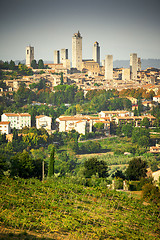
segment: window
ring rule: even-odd
[[[29,54],[29,50],[27,50],[27,54]]]

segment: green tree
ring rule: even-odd
[[[149,138],[148,137],[144,135],[145,136],[141,136],[138,140],[138,144],[143,147],[146,147],[146,149],[149,145]]]
[[[37,69],[37,64],[36,60],[32,60],[31,65],[31,66],[33,69]]]
[[[150,125],[149,119],[146,117],[142,120],[141,125],[142,126],[143,126],[148,129]]]
[[[44,69],[44,63],[42,59],[41,58],[38,62],[38,69]]]
[[[11,60],[9,64],[9,69],[12,70],[16,70],[15,62]]]
[[[11,159],[11,176],[18,176],[22,178],[28,178],[33,177],[34,169],[34,165],[33,160],[30,156],[28,152],[24,151],[23,153],[18,153],[13,157]]]
[[[139,179],[144,178],[146,177],[147,167],[147,163],[140,158],[133,158],[129,163],[129,165],[127,169],[126,170],[126,177],[130,180],[141,180]]]
[[[59,73],[61,74],[60,83],[62,86],[63,84],[63,72]]]
[[[125,136],[130,137],[132,136],[133,126],[130,124],[126,124],[122,126],[122,132]]]
[[[150,139],[150,134],[148,129],[143,128],[135,127],[132,132],[132,142],[134,143],[138,143],[140,138],[143,136],[144,136],[148,137],[145,139],[149,139],[147,140],[148,144]],[[142,144],[141,145],[142,147]]]
[[[97,175],[101,178],[105,178],[108,177],[108,168],[107,164],[103,160],[99,161],[98,162],[97,158],[91,158],[89,159],[84,162],[84,166],[85,170],[84,171],[84,176],[87,178],[91,178],[92,174],[93,175],[99,174]]]
[[[55,156],[55,148],[53,147],[51,151],[49,162],[48,169],[48,177],[52,177],[54,174],[54,170],[55,158],[54,154]]]

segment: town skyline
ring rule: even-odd
[[[159,5],[159,1],[154,0],[151,7],[149,1],[134,1],[134,3],[126,1],[108,1],[100,0],[99,2],[95,1],[86,1],[76,2],[71,0],[58,2],[48,0],[44,2],[35,0],[34,2],[28,1],[27,3],[18,1],[7,1],[1,3],[1,15],[0,20],[1,38],[0,51],[2,60],[7,61],[11,59],[16,60],[21,60],[25,59],[25,53],[24,48],[29,44],[35,48],[35,59],[53,60],[53,50],[65,48],[69,50],[69,59],[72,59],[72,36],[79,30],[83,38],[82,56],[84,60],[92,58],[92,47],[95,41],[99,42],[101,50],[101,62],[107,54],[112,54],[115,60],[124,60],[129,59],[130,53],[137,52],[140,57],[145,59],[149,58],[160,59],[160,52],[159,43],[160,35],[159,28],[160,17],[158,13]]]

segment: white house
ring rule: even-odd
[[[41,127],[46,129],[47,130],[51,130],[52,117],[47,116],[43,115],[38,115],[40,116],[36,116],[36,127],[37,129],[41,128]]]
[[[119,117],[132,116],[135,114],[133,112],[127,111],[102,111],[99,113],[99,117],[103,118],[108,117],[118,116]]]
[[[87,133],[92,132],[93,128],[93,125],[98,122],[100,122],[104,123],[104,128],[107,129],[108,123],[109,122],[105,119],[100,119],[99,117],[95,117],[79,115],[74,115],[76,116],[60,116],[60,117],[56,119],[56,121],[59,125],[59,132],[67,132],[72,130],[73,129],[77,131],[79,133],[85,135]]]
[[[160,95],[155,96],[153,97],[153,101],[156,102],[160,103]]]
[[[75,115],[77,116],[61,116],[55,120],[59,123],[59,132],[67,132],[72,130],[73,129],[80,133],[85,135],[87,131],[88,132],[92,132],[92,130],[93,122],[86,116],[79,116]]]
[[[0,133],[3,134],[10,134],[11,132],[10,122],[1,121],[0,124]]]
[[[27,113],[3,113],[1,116],[1,121],[4,122],[6,121],[11,123],[10,124],[11,129],[15,128],[17,129],[21,129],[26,126],[29,127],[31,127],[31,115]]]

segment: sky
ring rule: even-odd
[[[72,51],[72,36],[79,30],[82,36],[82,55],[83,59],[92,59],[92,48],[95,41],[99,41],[101,56],[101,62],[105,57],[105,55],[112,54],[114,60],[129,60],[130,53],[136,53],[143,59],[153,58],[155,59],[160,58],[160,0],[84,0],[34,0],[0,0],[0,59],[4,61],[17,60],[25,60],[25,48],[29,45],[34,46],[35,56],[36,60],[42,59],[44,60],[53,61],[53,51],[67,48],[69,52],[69,58],[71,61]]]

